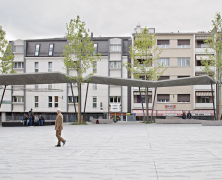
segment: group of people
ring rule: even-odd
[[[23,116],[23,126],[36,126],[40,125],[38,126],[43,126],[45,121],[44,117],[40,114],[38,117],[37,113],[34,117],[33,109],[32,109],[28,112],[28,116],[27,117],[25,113]]]
[[[185,113],[187,112],[183,112],[182,117],[182,119],[191,119],[192,117],[191,113],[190,112],[189,110],[187,114]]]

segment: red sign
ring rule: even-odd
[[[176,108],[176,105],[165,105],[165,108]]]

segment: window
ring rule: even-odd
[[[58,96],[54,96],[54,107],[58,107]]]
[[[158,81],[170,79],[170,76],[160,76],[158,80]]]
[[[113,52],[121,52],[121,45],[110,45],[110,51]]]
[[[40,46],[40,44],[37,44],[35,48],[35,56],[39,56]]]
[[[35,85],[35,90],[38,90],[38,85]]]
[[[146,101],[146,95],[143,95],[146,93],[144,92],[145,93],[141,92],[141,96],[139,95],[134,95],[134,103],[142,103],[140,102],[145,103]],[[152,103],[152,94],[151,96],[149,91],[149,103]]]
[[[208,96],[198,96],[197,99],[197,103],[210,103],[210,97]],[[211,99],[212,99],[212,98],[211,97]]]
[[[23,62],[14,62],[14,68],[16,68],[20,69],[25,68],[23,66]]]
[[[110,64],[110,69],[115,69],[113,68],[120,69],[121,67],[121,62],[111,61]]]
[[[52,96],[48,96],[48,107],[52,107]]]
[[[69,96],[68,99],[68,103],[74,103],[72,102],[78,103],[78,96],[73,96],[75,97]]]
[[[178,66],[190,66],[190,58],[178,58]]]
[[[110,96],[110,103],[121,103],[121,97],[119,96]]]
[[[39,72],[39,63],[37,62],[35,62],[35,72]]]
[[[96,108],[97,106],[97,97],[93,97],[93,108]]]
[[[39,100],[38,96],[33,97],[35,98],[35,107],[39,107]]]
[[[14,52],[19,53],[23,53],[24,52],[23,47],[24,46],[14,46]]]
[[[178,40],[178,48],[190,48],[190,40],[189,39],[187,40]]]
[[[96,90],[97,88],[97,84],[93,84],[93,90]]]
[[[190,102],[190,94],[178,94],[178,98],[177,101],[180,102]]]
[[[98,52],[98,44],[94,44],[94,49],[95,47],[94,54],[95,56]]]
[[[97,73],[97,61],[94,61],[93,64],[93,73]]]
[[[161,103],[161,102],[165,103],[163,102],[169,102],[170,100],[170,95],[168,94],[157,94],[157,102]]]
[[[189,75],[187,76],[177,76],[177,78],[184,78],[191,77]]]
[[[22,96],[13,96],[13,102],[24,102],[24,97]]]
[[[157,46],[161,48],[169,48],[170,47],[169,42],[169,40],[157,40]]]
[[[52,89],[52,84],[48,84],[48,88],[49,90]]]
[[[49,44],[49,56],[52,56],[53,54],[53,50],[54,44]]]
[[[146,61],[143,59],[136,59],[134,62],[134,67],[136,67],[138,65],[144,67],[145,66],[152,67],[152,61]],[[150,59],[152,59],[152,56],[150,56]],[[144,65],[144,63],[145,63],[145,64]]]
[[[157,60],[158,66],[162,66],[161,65],[165,66],[169,66],[169,58],[161,58]]]
[[[48,72],[52,72],[52,62],[48,62]]]

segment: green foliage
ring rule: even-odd
[[[14,55],[12,53],[12,48],[10,44],[9,44],[5,38],[6,33],[1,28],[0,30],[0,73],[15,73],[15,71],[11,69],[15,66],[14,65],[13,61]]]
[[[89,125],[85,122],[77,123],[79,122],[74,122],[69,125]]]
[[[212,52],[211,53],[207,47],[205,51],[208,56],[208,61],[202,59],[201,62],[201,63],[204,67],[201,69],[209,75],[213,76],[218,81],[221,76],[222,58],[222,21],[220,13],[216,13],[214,20],[212,20],[213,25],[213,29],[211,30],[211,34],[204,43],[215,52],[214,53],[213,55]],[[216,68],[217,73],[214,73],[215,69]]]
[[[147,28],[144,28],[141,33],[137,34],[136,34],[135,38],[134,43],[130,48],[130,58],[133,60],[132,63],[124,63],[123,66],[125,66],[130,73],[131,77],[133,75],[135,79],[139,79],[143,75],[145,80],[151,80],[155,81],[159,79],[159,78],[164,72],[167,68],[162,64],[158,64],[157,60],[158,60],[160,55],[162,51],[159,47],[155,46],[156,42],[156,38],[154,34],[148,32]]]
[[[82,83],[83,81],[83,74],[87,72],[87,68],[88,69],[93,66],[93,62],[95,61],[99,61],[101,60],[100,53],[94,54],[95,51],[94,44],[89,35],[89,30],[86,30],[85,26],[85,22],[81,21],[79,16],[77,16],[77,19],[71,19],[69,24],[67,24],[67,30],[66,37],[68,41],[68,45],[64,45],[64,49],[63,54],[64,58],[63,61],[68,74],[73,70],[77,72],[77,74],[73,75],[72,79],[76,80],[78,85]]]

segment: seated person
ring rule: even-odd
[[[187,113],[183,112],[182,119],[186,119],[186,114]]]
[[[45,121],[44,117],[40,114],[39,117],[39,125],[43,126]]]
[[[39,118],[37,114],[36,114],[34,118],[34,124],[35,126],[39,125]]]
[[[187,119],[191,119],[192,117],[191,112],[190,114],[190,110],[187,114]]]
[[[26,126],[27,124],[28,117],[24,114],[23,117],[23,126]]]

